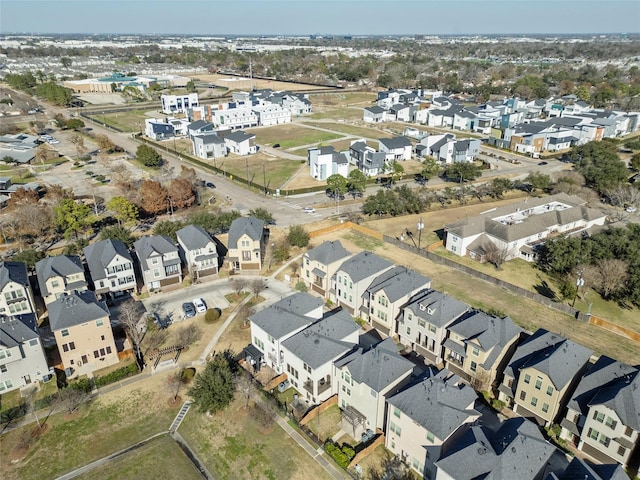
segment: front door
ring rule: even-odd
[[[30,375],[26,375],[23,377],[25,384],[30,384],[31,382],[31,380]]]

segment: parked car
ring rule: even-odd
[[[149,320],[153,321],[153,322],[158,329],[163,329],[167,327],[167,325],[161,319],[158,314],[154,312],[151,312],[147,314],[148,321]]]
[[[211,189],[215,189],[217,187],[211,182],[206,182],[205,185],[206,187]]]
[[[276,143],[271,147],[275,148],[279,148],[282,146],[278,143]]]
[[[629,206],[624,210],[628,213],[635,213],[637,210],[637,208],[633,206]]]
[[[311,207],[306,207],[303,209],[304,213],[315,213],[315,209]]]
[[[201,298],[194,298],[192,302],[195,307],[197,313],[205,313],[207,309],[206,305],[203,299]]]
[[[291,385],[290,381],[287,379],[279,384],[278,387],[278,391],[281,393],[287,390]]]
[[[543,166],[548,164],[548,162],[544,161],[542,161],[538,163],[539,166]]]
[[[196,312],[194,304],[190,302],[186,302],[182,304],[182,308],[184,315],[185,318],[190,318],[195,316]]]

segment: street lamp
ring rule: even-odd
[[[418,238],[418,249],[420,249],[421,243],[421,233],[424,228],[424,224],[422,220],[422,218],[421,217],[418,223],[417,222]]]
[[[583,286],[584,285],[583,272],[581,269],[578,274],[579,276],[576,281],[576,291],[575,291],[573,300],[572,304],[572,308],[574,307],[579,288]]]
[[[173,211],[174,213],[173,207],[173,203],[171,197],[168,196],[167,199],[169,201],[170,211],[170,215],[173,216]]]

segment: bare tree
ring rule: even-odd
[[[165,330],[156,330],[146,342],[147,348],[146,352],[152,351],[160,347],[166,340],[168,336],[168,332]]]
[[[201,331],[199,327],[192,323],[183,327],[178,331],[177,338],[177,343],[183,347],[187,347],[195,341],[200,337]]]
[[[90,395],[89,393],[77,388],[69,387],[61,389],[58,393],[58,404],[69,414],[74,413],[79,407],[83,403],[87,401]]]
[[[250,400],[254,392],[255,388],[253,384],[252,379],[248,372],[244,369],[240,369],[238,374],[234,380],[236,388],[242,394],[245,399],[245,407],[246,409],[249,405]]]
[[[229,279],[229,283],[232,289],[235,291],[236,295],[240,295],[247,285],[247,281],[245,278],[241,277],[232,277]]]
[[[38,416],[37,410],[35,402],[35,396],[38,391],[38,387],[35,385],[31,385],[23,390],[22,394],[25,399],[25,403],[27,406],[27,410],[32,413],[37,423],[39,428],[42,428],[42,425]]]
[[[255,312],[255,309],[247,304],[245,304],[237,311],[236,316],[241,322],[242,327],[246,327],[248,325],[249,319]]]
[[[484,247],[485,251],[485,255],[487,260],[496,267],[496,269],[500,270],[503,263],[509,258],[511,254],[511,250],[506,246],[500,248],[494,242],[489,241]]]
[[[185,366],[179,366],[178,370],[170,373],[167,379],[167,383],[172,394],[173,401],[176,402],[179,392],[180,388],[183,382],[183,377],[185,369]]]
[[[80,156],[86,151],[86,149],[82,135],[76,133],[69,137],[69,141],[73,144],[76,150],[77,155]]]
[[[125,330],[132,343],[132,346],[139,366],[143,366],[143,356],[140,347],[143,337],[143,333],[139,327],[141,317],[144,311],[144,307],[141,303],[132,299],[121,303],[119,307],[118,320]]]
[[[257,402],[251,411],[251,415],[253,419],[255,419],[259,426],[260,426],[265,430],[270,429],[274,425],[275,421],[275,414],[271,406],[264,402]]]
[[[262,291],[266,288],[266,283],[265,279],[261,278],[257,278],[252,280],[250,284],[250,288],[253,293],[255,296],[259,296]]]
[[[603,259],[596,262],[601,276],[600,291],[604,298],[608,299],[624,287],[628,277],[628,264],[624,260],[616,259]]]
[[[298,277],[298,273],[300,269],[300,263],[298,262],[292,262],[290,265],[290,269],[293,277]]]

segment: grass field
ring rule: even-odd
[[[362,104],[362,106],[370,105],[376,100],[377,96],[375,93],[359,92],[339,92],[330,94],[324,93],[310,94],[309,99],[314,106],[345,106],[357,104]]]
[[[331,108],[324,108],[320,107],[310,115],[304,117],[304,119],[317,120],[323,120],[327,119],[336,120],[340,119],[349,120],[361,120],[363,117],[363,110],[359,107],[353,107],[345,106],[347,107]]]
[[[388,133],[373,129],[364,127],[360,127],[343,123],[305,122],[308,125],[340,132],[349,135],[373,139],[386,138],[391,137]]]
[[[317,144],[340,138],[340,135],[308,128],[299,125],[288,124],[284,125],[251,130],[256,136],[256,143],[266,145],[272,145],[276,143],[280,144],[282,149],[287,149],[307,145]]]
[[[264,177],[269,188],[278,188],[296,172],[302,165],[300,160],[293,160],[276,158],[260,154],[243,157],[232,155],[217,162],[218,168],[224,169],[225,175],[234,175],[245,179],[247,175],[247,164],[251,183],[262,186]]]
[[[159,478],[189,480],[197,480],[202,478],[192,463],[174,440],[167,436],[162,436],[139,448],[110,461],[106,464],[75,478],[82,480],[119,480],[125,478],[140,480],[155,480]]]
[[[149,111],[149,107],[143,110],[134,110],[122,112],[102,114],[98,113],[91,116],[97,122],[106,124],[119,129],[125,132],[134,132],[143,131],[145,126],[145,119],[149,118],[145,113]]]
[[[306,425],[311,431],[323,441],[333,437],[341,428],[341,411],[337,405],[333,405],[313,419]]]
[[[259,480],[300,480],[315,479],[321,480],[332,478],[276,424],[268,431],[261,431],[256,422],[252,419],[251,406],[246,410],[242,399],[237,399],[224,411],[210,417],[191,410],[180,427],[179,432],[218,480],[254,479]]]

